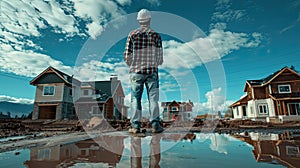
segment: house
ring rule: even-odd
[[[41,146],[30,148],[30,153],[29,160],[25,161],[24,165],[29,168],[44,167],[68,167],[73,166],[77,163],[82,163],[91,164],[95,163],[100,164],[104,164],[101,166],[110,167],[116,167],[121,160],[124,147],[124,139],[128,137],[124,136],[120,136],[116,135],[112,136],[108,135],[105,135],[100,137],[96,137],[92,139],[88,139],[70,143],[71,142],[64,142],[60,144],[54,145],[50,145]]]
[[[165,121],[169,121],[177,119],[178,120],[190,120],[191,118],[191,114],[193,106],[194,106],[192,102],[189,100],[186,102],[177,102],[174,100],[171,102],[161,102],[161,106],[163,109],[163,120]]]
[[[76,94],[76,89],[78,90],[80,85],[80,81],[50,66],[31,81],[30,80],[30,84],[36,86],[36,90],[34,103],[34,107],[32,117],[33,120],[40,119],[56,119],[58,120],[68,118],[76,118],[73,100],[76,96],[73,94]]]
[[[299,167],[300,161],[300,137],[298,132],[284,132],[280,134],[266,133],[256,133],[252,132],[248,135],[243,137],[238,137],[238,139],[240,139],[244,141],[253,146],[253,148],[252,152],[257,162],[275,163],[283,165],[285,167]]]
[[[110,81],[102,81],[82,82],[50,66],[30,82],[30,84],[36,86],[36,90],[32,120],[41,119],[50,119],[54,120],[69,119],[73,119],[82,117],[85,119],[95,116],[100,117],[102,116],[111,119],[125,119],[127,116],[127,108],[124,104],[124,95],[121,83],[116,76],[112,77]]]
[[[124,105],[124,100],[125,96],[123,90],[120,79],[119,81],[116,76],[112,76],[109,81],[81,82],[81,95],[79,99],[75,103],[77,114],[80,119],[88,119],[94,117],[117,120],[125,120],[127,117],[127,111],[128,107]]]
[[[295,120],[300,120],[300,75],[293,67],[289,68],[285,67],[281,69],[270,75],[265,78],[258,80],[247,80],[244,88],[244,92],[246,92],[246,95],[228,107],[232,109],[234,119],[245,119],[260,120],[270,122],[281,122]]]

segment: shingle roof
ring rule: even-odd
[[[262,85],[268,82],[281,72],[283,71],[281,70],[288,69],[292,70],[298,73],[293,67],[290,68],[286,66],[284,67],[283,68],[279,70],[264,78],[257,80],[247,80],[247,82],[251,85]]]
[[[72,84],[72,82],[80,83],[80,81],[65,73],[59,70],[58,70],[51,66],[50,66],[46,69],[36,77],[32,80],[31,79],[30,84],[34,84],[35,81],[40,78],[43,74],[52,69],[58,76],[68,84]]]

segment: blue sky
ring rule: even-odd
[[[0,36],[0,78],[1,82],[0,93],[0,101],[22,102],[28,103],[33,101],[36,87],[29,85],[29,81],[49,66],[54,67],[81,80],[107,80],[111,74],[117,74],[122,81],[127,101],[129,93],[128,70],[123,61],[123,53],[126,37],[130,29],[138,26],[135,19],[136,12],[143,8],[149,9],[153,14],[152,27],[162,34],[165,56],[165,61],[160,71],[160,101],[184,100],[191,99],[202,112],[212,107],[216,110],[225,109],[227,105],[237,100],[243,95],[243,88],[246,80],[263,78],[284,67],[294,65],[296,70],[300,70],[300,22],[300,0],[250,0],[246,1],[232,0],[203,0],[199,1],[189,0],[185,1],[177,0],[148,0],[144,1],[132,0],[80,0],[52,1],[2,0],[0,4],[1,11]]]

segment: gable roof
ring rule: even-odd
[[[79,83],[80,83],[80,81],[67,74],[56,69],[51,66],[50,66],[46,69],[36,77],[32,80],[30,82],[31,85],[34,85],[44,74],[49,73],[54,73],[67,84],[69,85],[73,84],[71,83],[75,81]]]
[[[178,102],[174,100],[171,102],[161,102],[161,106],[169,106],[173,104],[182,105],[180,104],[185,105],[191,105],[193,107],[194,106],[193,101],[192,103],[189,99],[187,102]]]
[[[237,101],[230,105],[229,108],[241,105],[246,105],[247,103],[247,95],[242,96],[238,101]]]
[[[270,75],[265,78],[257,80],[247,80],[244,88],[244,92],[248,91],[246,90],[248,86],[253,86],[251,87],[259,86],[263,86],[269,84],[271,82],[281,74],[287,70],[296,75],[300,78],[300,74],[296,71],[295,71],[293,67],[289,68],[286,66]]]

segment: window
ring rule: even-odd
[[[166,108],[165,106],[163,111],[166,111],[167,113],[168,110],[167,106]]]
[[[50,158],[50,149],[46,148],[47,149],[39,149],[38,152],[38,159],[44,160],[47,159],[49,160]]]
[[[268,108],[267,104],[259,104],[258,107],[259,114],[268,114]]]
[[[89,94],[89,90],[88,89],[84,89],[83,92],[83,96],[88,96]]]
[[[291,93],[291,89],[289,84],[285,84],[287,85],[278,85],[278,89],[279,93]]]
[[[299,148],[300,147],[294,146],[286,146],[286,154],[289,156],[299,156],[300,153]]]
[[[87,156],[87,152],[88,153],[86,149],[81,149],[80,152],[80,156]]]
[[[171,110],[172,108],[172,111],[178,111],[178,107],[176,106],[172,106]]]
[[[69,88],[69,95],[72,96],[72,88]]]
[[[236,111],[238,117],[239,115],[239,107],[236,107]]]
[[[288,103],[287,106],[288,104],[288,109],[289,115],[300,115],[300,103]]]
[[[44,86],[43,89],[43,95],[48,96],[53,96],[55,92],[55,86]]]

